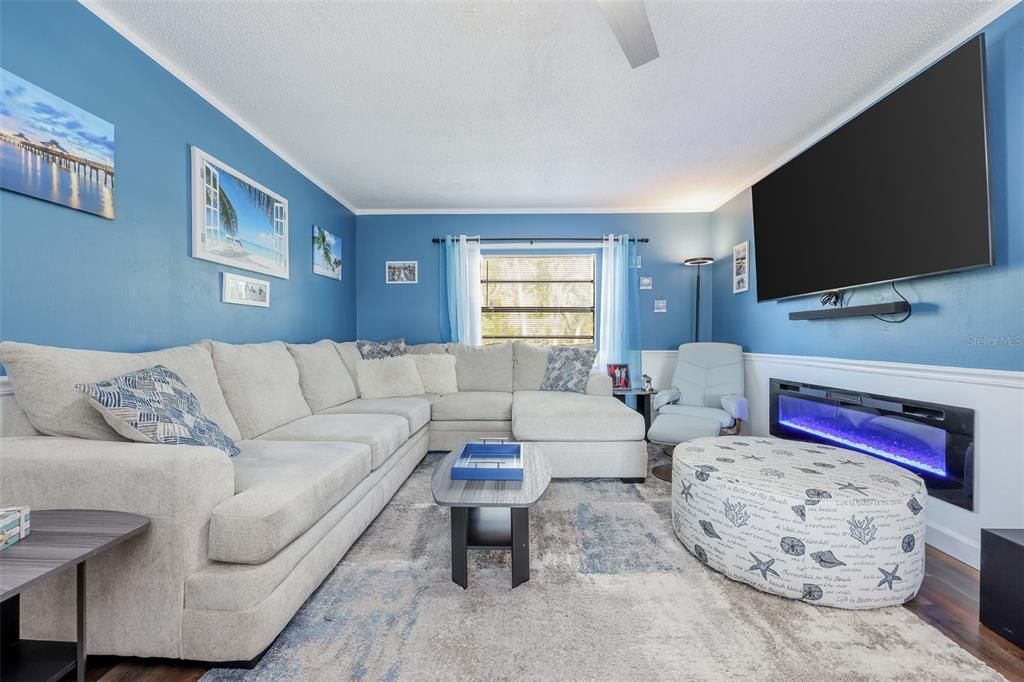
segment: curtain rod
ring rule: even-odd
[[[469,241],[492,242],[526,242],[530,243],[539,242],[590,242],[599,243],[603,242],[603,238],[559,237],[495,237],[489,238],[473,237],[466,240]],[[639,243],[649,243],[649,238],[630,238],[629,241]],[[444,243],[444,239],[436,237],[432,239],[432,243]]]

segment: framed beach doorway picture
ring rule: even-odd
[[[192,151],[192,257],[284,279],[289,279],[288,234],[288,203],[286,199],[193,145]]]
[[[108,219],[114,219],[114,164],[115,148],[114,125],[0,67],[0,91],[3,95],[0,105],[0,188],[98,215]]]

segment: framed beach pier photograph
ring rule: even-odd
[[[193,145],[192,150],[192,257],[284,279],[289,279],[288,236],[288,203],[285,198]]]
[[[0,92],[4,93],[0,106],[0,188],[5,189],[110,219],[114,219],[114,166],[115,148],[114,125],[0,67]]]

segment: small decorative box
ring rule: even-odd
[[[523,481],[523,465],[521,443],[467,443],[451,468],[451,480],[476,480]]]
[[[11,507],[9,508],[0,508],[0,551],[27,537],[30,531],[30,507]]]

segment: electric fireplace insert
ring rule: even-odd
[[[842,447],[877,457],[904,467],[923,478],[931,496],[972,511],[974,507],[974,413],[971,409],[776,379],[770,379],[770,433],[777,437],[809,441]]]

